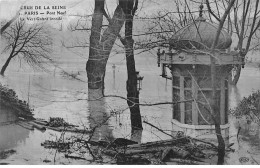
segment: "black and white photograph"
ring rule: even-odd
[[[0,21],[1,25],[0,52],[0,165],[164,165],[260,165],[260,159],[260,0],[0,0]]]

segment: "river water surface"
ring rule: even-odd
[[[51,117],[62,117],[68,122],[82,126],[93,127],[100,121],[114,113],[119,113],[109,119],[107,123],[98,128],[93,138],[99,140],[109,138],[123,137],[135,140],[139,142],[145,142],[165,139],[169,139],[170,137],[143,123],[144,130],[135,136],[131,136],[130,116],[127,104],[125,100],[119,98],[107,97],[99,101],[88,101],[85,65],[86,60],[81,58],[68,58],[63,62],[59,62],[60,67],[67,72],[75,74],[80,80],[70,79],[65,77],[60,74],[61,68],[55,68],[49,73],[41,73],[17,68],[7,71],[5,79],[5,83],[11,88],[15,90],[20,98],[29,102],[30,106],[34,107],[34,114],[36,118],[42,118],[47,120]],[[44,133],[38,130],[30,131],[23,128],[17,125],[0,126],[0,150],[15,149],[16,153],[5,159],[0,160],[0,163],[16,164],[90,164],[90,162],[66,159],[60,154],[52,150],[44,149],[40,144],[46,140],[54,140],[61,135],[54,131],[48,130]],[[252,123],[248,124],[242,120],[237,120],[230,115],[230,143],[235,143],[234,148],[236,152],[227,154],[226,164],[255,164],[260,163],[260,133],[259,125]],[[142,84],[142,89],[140,92],[140,102],[145,103],[153,103],[171,101],[171,81],[167,81],[160,77],[161,70],[156,63],[156,56],[152,55],[136,56],[137,69],[144,78]],[[105,81],[105,95],[118,95],[126,97],[126,91],[125,87],[127,76],[125,62],[123,55],[119,55],[111,58],[108,62]],[[245,96],[247,96],[255,90],[260,89],[260,71],[254,68],[246,67],[242,72],[241,77],[236,87],[230,88],[230,106],[233,107]],[[141,106],[141,114],[143,119],[153,124],[162,129],[170,131],[172,114],[171,111],[171,105],[162,105],[158,106]],[[236,136],[239,124],[242,127],[238,143]],[[242,157],[250,158],[245,163],[238,160]],[[114,63],[116,68],[111,68]],[[44,160],[51,160],[47,163]]]

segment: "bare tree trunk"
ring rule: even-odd
[[[237,15],[234,15],[235,24],[234,25],[236,29],[238,38],[238,43],[237,47],[241,53],[240,54],[240,55],[244,60],[247,53],[248,53],[251,42],[253,36],[259,28],[260,26],[260,22],[257,16],[259,13],[259,0],[254,0],[256,1],[241,1],[243,2],[242,7],[243,8],[242,13],[242,18],[238,19],[237,12],[238,14],[239,7],[237,2],[234,10],[236,14]],[[239,65],[236,70],[236,73],[231,83],[232,85],[236,85],[239,79],[241,72],[241,65]],[[244,49],[243,46],[244,39],[246,42],[246,46]],[[250,24],[246,24],[250,21]],[[242,68],[244,68],[244,65],[242,65]],[[250,4],[252,3],[250,2],[254,3],[256,4]],[[253,7],[254,5],[254,11],[253,9],[252,11]]]
[[[211,73],[212,95],[212,99],[211,103],[212,111],[211,113],[214,115],[215,131],[217,136],[218,142],[218,160],[217,164],[224,164],[225,148],[225,143],[223,138],[221,134],[220,121],[220,111],[218,105],[218,98],[216,92],[216,60],[214,56],[214,50],[217,44],[218,44],[219,36],[224,24],[226,18],[229,13],[232,6],[234,5],[235,1],[236,0],[231,0],[229,4],[229,5],[225,11],[225,12],[220,20],[217,32],[216,33],[215,39],[212,45],[211,50],[211,54],[213,54],[213,56],[211,56]],[[210,9],[209,4],[209,0],[205,1],[207,2],[208,9]]]
[[[211,106],[212,108],[212,113],[214,116],[215,131],[217,136],[218,144],[218,164],[222,164],[224,163],[225,149],[225,143],[223,138],[221,134],[220,121],[220,110],[218,106],[217,107],[218,102],[218,98],[216,94],[216,71],[215,58],[211,57],[211,75],[212,81],[211,79],[212,85],[212,102]]]
[[[240,77],[242,67],[240,66],[242,65],[238,65],[236,72],[236,74],[235,74],[233,79],[231,83],[232,85],[236,85]]]
[[[3,66],[1,70],[0,75],[4,76],[4,73],[10,62],[12,58],[10,55],[7,60]]]
[[[104,0],[95,0],[95,7],[94,14],[92,20],[92,24],[90,42],[89,58],[86,65],[86,69],[88,77],[88,89],[93,89],[101,91],[101,95],[105,94],[104,93],[104,81],[107,61],[115,41],[124,23],[125,19],[124,13],[121,7],[123,3],[123,0],[119,0],[119,4],[115,10],[113,17],[109,23],[108,28],[104,32],[101,37],[101,28],[103,19],[104,9]]]
[[[95,89],[102,88],[101,76],[99,68],[97,68],[101,65],[99,65],[102,60],[100,57],[100,48],[99,44],[101,36],[101,30],[103,21],[103,17],[104,1],[106,0],[95,0],[95,6],[94,13],[92,17],[92,23],[90,39],[89,58],[86,65],[86,69],[88,77],[88,88],[91,89]]]
[[[107,61],[110,53],[117,37],[125,21],[125,13],[127,13],[128,17],[126,24],[126,36],[124,45],[125,45],[127,65],[128,74],[127,89],[128,104],[130,108],[131,114],[131,121],[132,129],[142,129],[141,117],[140,113],[139,102],[139,92],[137,89],[137,77],[136,75],[135,64],[133,46],[132,32],[133,22],[133,17],[132,13],[134,4],[132,0],[124,1],[126,0],[119,0],[119,4],[115,10],[113,18],[109,20],[109,24],[108,28],[104,32],[101,37],[101,28],[103,19],[104,11],[104,0],[96,0],[94,14],[92,20],[92,25],[90,41],[89,60],[87,61],[86,68],[88,79],[89,99],[94,99],[104,95],[104,80],[106,68]]]
[[[135,12],[136,8],[134,9],[134,0],[127,0],[126,5],[126,12],[125,33],[125,42],[124,46],[125,46],[126,57],[126,61],[128,78],[126,85],[127,89],[127,97],[128,101],[127,102],[130,109],[132,131],[135,130],[142,130],[142,123],[139,104],[139,92],[137,88],[137,78],[135,65],[134,52],[133,47],[134,41],[132,37],[133,21],[133,16]]]

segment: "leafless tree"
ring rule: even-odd
[[[234,31],[237,36],[238,40],[238,43],[236,49],[238,49],[241,53],[245,60],[245,57],[249,51],[256,48],[259,44],[255,44],[251,43],[258,39],[260,38],[256,36],[258,31],[259,33],[260,22],[259,15],[260,11],[259,6],[259,0],[251,1],[253,0],[243,1],[237,0],[234,6],[233,5],[234,19],[234,26],[235,31]],[[241,71],[241,67],[244,65],[240,65],[234,68],[236,73],[232,79],[232,85],[236,85],[239,79]],[[242,10],[242,15],[240,20],[239,14]]]
[[[225,149],[225,143],[221,134],[220,121],[220,112],[219,108],[217,104],[218,100],[216,92],[216,59],[214,56],[214,51],[217,45],[219,38],[219,36],[224,25],[226,19],[228,15],[236,0],[231,0],[228,5],[222,17],[220,18],[219,19],[219,24],[216,35],[215,34],[215,39],[211,47],[211,54],[212,52],[213,56],[211,56],[211,76],[212,90],[212,94],[211,113],[214,115],[215,129],[217,135],[218,143],[218,164],[222,164],[224,163]],[[209,11],[210,11],[209,0],[207,0],[207,6]]]
[[[244,60],[249,51],[257,49],[259,45],[259,38],[258,36],[260,24],[259,14],[260,14],[259,4],[259,0],[250,0],[246,1],[240,0],[236,0],[230,12],[226,21],[225,25],[229,32],[231,36],[235,36],[237,40],[234,40],[238,43],[234,49],[239,51]],[[218,21],[220,21],[220,15],[227,7],[230,1],[211,1],[207,0],[206,3],[208,7],[209,14]],[[234,66],[231,84],[236,85],[239,79],[242,67],[245,65],[238,65]],[[210,6],[210,3],[214,3],[214,5]],[[213,12],[213,6],[216,12]]]
[[[126,62],[127,68],[128,78],[126,86],[127,90],[127,98],[131,101],[127,101],[128,105],[130,109],[131,117],[131,121],[132,131],[140,129],[144,129],[142,127],[141,115],[140,112],[140,108],[138,104],[139,102],[139,91],[137,87],[137,77],[135,65],[134,53],[134,49],[133,44],[134,46],[134,41],[132,37],[133,29],[133,21],[134,15],[138,7],[138,0],[127,0],[125,6],[125,10],[126,9],[124,12],[126,16],[125,27],[125,39],[121,38],[121,42],[122,42],[125,48],[126,58]]]
[[[107,16],[106,15],[104,7],[105,0],[96,0],[95,3],[94,13],[92,17],[92,22],[90,39],[89,58],[86,65],[86,69],[88,77],[88,88],[91,89],[99,90],[103,95],[104,85],[104,81],[106,69],[106,64],[113,46],[125,21],[124,6],[125,0],[119,0],[119,3],[114,12],[113,16],[109,22],[108,27],[102,33],[101,29],[103,24],[103,16]]]
[[[193,9],[192,9],[186,1],[180,0],[173,0],[171,4],[174,8],[172,10],[164,9],[161,10],[151,16],[141,17],[136,19],[139,19],[146,23],[145,25],[146,25],[143,33],[140,33],[134,34],[134,37],[138,37],[137,38],[135,45],[135,49],[140,51],[138,53],[146,52],[155,49],[159,47],[168,48],[169,46],[169,39],[171,39],[174,35],[177,32],[182,28],[188,24],[189,24],[196,20],[196,16],[199,11],[197,7],[196,9],[194,6],[199,6],[195,3],[191,2],[189,2],[194,4]]]
[[[225,148],[225,144],[223,138],[221,134],[220,123],[220,113],[218,105],[217,107],[216,85],[215,86],[216,80],[216,67],[215,63],[214,52],[219,40],[219,36],[228,15],[236,0],[232,0],[224,3],[224,1],[220,2],[227,6],[221,10],[225,12],[223,15],[220,11],[220,9],[216,9],[217,13],[215,14],[211,9],[214,4],[216,8],[220,8],[219,4],[215,1],[211,2],[207,0],[206,2],[207,6],[207,11],[209,12],[209,16],[210,21],[214,21],[214,19],[219,22],[217,31],[214,42],[210,48],[206,48],[211,56],[211,69],[212,91],[212,100],[210,105],[211,109],[209,111],[215,124],[215,129],[218,141],[218,164],[224,164]],[[163,42],[164,41],[169,41],[171,33],[175,33],[183,27],[188,23],[191,23],[195,21],[194,17],[193,12],[187,1],[183,2],[175,0],[177,11],[169,12],[170,11],[165,12],[156,17],[155,26],[150,27],[150,30],[154,31],[159,32],[157,37],[161,38]],[[158,47],[158,40],[156,43]],[[199,49],[198,52],[202,52]],[[159,28],[156,30],[155,27]],[[152,48],[151,45],[148,47]]]
[[[138,46],[133,49],[143,49],[147,46],[147,50],[157,47],[162,44],[163,41],[169,40],[172,35],[177,32],[180,28],[185,26],[186,24],[195,20],[194,13],[199,11],[191,11],[187,1],[184,2],[176,0],[175,2],[177,6],[177,11],[172,12],[170,11],[166,11],[159,13],[159,15],[153,18],[142,18],[152,20],[150,27],[146,33],[132,35],[126,27],[126,37],[124,40],[130,36],[145,36],[150,35],[154,41],[149,40],[145,41],[137,42]],[[99,15],[99,19],[95,20],[100,24],[94,23],[100,26],[94,26],[93,22],[91,31],[92,40],[96,41],[96,43],[90,42],[90,48],[96,55],[92,53],[93,61],[97,63],[93,65],[96,70],[92,70],[100,73],[102,72],[102,74],[92,74],[93,82],[94,89],[102,87],[102,83],[104,76],[105,68],[101,71],[96,69],[98,64],[100,65],[105,64],[108,57],[106,54],[102,55],[101,56],[100,51],[103,51],[97,46],[100,45],[100,38],[102,40],[102,32],[101,30],[104,11],[102,6],[98,5],[100,11]],[[210,112],[214,118],[217,137],[219,142],[219,158],[218,163],[223,164],[225,152],[225,145],[223,139],[221,135],[219,119],[219,110],[216,104],[216,86],[214,85],[216,78],[215,67],[215,63],[212,57],[212,81],[213,95],[212,93],[213,100],[211,105],[212,109]],[[208,1],[207,2],[208,9],[209,13],[209,17],[210,21],[217,20],[219,23],[218,32],[215,38],[214,44],[208,49],[213,52],[218,42],[218,37],[220,32],[223,27],[227,17],[228,17],[228,20],[231,20],[229,15],[228,15],[236,0],[231,0],[230,2],[222,1],[223,4],[226,4],[224,14],[221,14],[220,10],[216,10],[218,14],[212,13],[211,4],[215,4],[217,9],[218,5],[215,0],[213,3]],[[108,29],[110,24],[112,24],[112,19],[108,19],[109,24],[107,29],[105,29],[104,33]],[[131,55],[131,50],[128,50],[126,53]],[[92,21],[97,16],[94,14]],[[92,44],[96,44],[95,47],[91,47]],[[105,60],[98,60],[102,57]],[[122,37],[118,34],[118,35],[122,41]],[[131,25],[130,21],[126,21]],[[108,48],[110,52],[112,48]],[[97,57],[98,53],[101,57]],[[181,2],[184,5],[180,5]],[[105,15],[106,17],[110,18]]]
[[[80,19],[72,26],[70,26],[70,30],[75,31],[82,31],[90,33],[90,38],[89,43],[82,44],[79,43],[78,47],[89,47],[89,58],[87,62],[86,68],[88,79],[89,99],[91,99],[94,95],[94,99],[100,96],[104,96],[104,81],[107,61],[112,51],[114,44],[118,45],[116,48],[122,49],[125,48],[127,69],[128,75],[127,88],[128,98],[132,101],[127,101],[130,108],[131,115],[132,129],[142,129],[142,125],[139,105],[139,92],[137,89],[137,79],[135,66],[134,53],[133,46],[134,42],[132,38],[133,20],[134,14],[137,9],[138,4],[138,0],[120,0],[112,18],[109,14],[105,9],[105,0],[96,0],[95,5],[94,12],[92,16],[91,28],[87,19],[91,16],[80,16]],[[120,32],[125,23],[125,37],[121,37]],[[116,40],[119,37],[123,45],[116,44]],[[71,48],[75,48],[77,46],[73,45]],[[107,20],[102,20],[104,16]]]
[[[8,52],[8,57],[1,70],[0,74],[3,75],[11,60],[16,57],[21,57],[33,68],[47,71],[43,64],[49,62],[47,61],[53,62],[50,56],[52,49],[52,40],[50,32],[43,24],[27,24],[26,21],[21,19],[17,21],[11,25],[3,32],[2,37],[6,42],[6,45],[3,52]]]

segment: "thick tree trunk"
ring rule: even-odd
[[[126,12],[125,33],[125,42],[124,46],[125,46],[126,57],[126,61],[127,69],[128,79],[126,83],[127,87],[127,97],[128,101],[127,102],[130,109],[131,122],[132,130],[139,130],[143,129],[142,127],[142,123],[140,111],[139,102],[139,92],[137,88],[137,78],[135,65],[134,52],[133,48],[134,40],[132,39],[133,19],[133,12],[132,14],[134,4],[133,1],[135,0],[127,0],[126,8]]]
[[[216,164],[224,164],[225,148],[225,143],[223,138],[221,134],[220,121],[220,111],[218,105],[218,98],[216,92],[216,62],[215,57],[211,56],[211,70],[212,98],[211,103],[212,111],[212,115],[214,115],[215,127],[215,131],[217,136],[218,142],[218,163]],[[213,42],[211,49],[212,49],[212,53],[214,56],[214,50],[217,44],[218,44],[219,36],[223,27],[225,20],[235,2],[235,0],[231,0],[230,3],[226,9],[225,12],[220,20],[219,26],[215,37],[214,44]],[[207,0],[207,4],[210,2]]]
[[[236,73],[233,78],[231,83],[232,85],[236,85],[240,77],[242,67],[240,66],[242,65],[238,65],[236,72]]]
[[[139,145],[141,142],[142,138],[142,134],[143,130],[131,130],[131,139],[130,140],[137,142]]]
[[[220,113],[219,108],[217,104],[218,104],[218,98],[216,92],[216,69],[215,58],[211,57],[211,73],[212,91],[212,99],[211,103],[212,113],[214,115],[215,131],[217,136],[218,144],[218,164],[222,164],[221,165],[224,163],[225,149],[225,143],[223,138],[221,134],[220,121]]]
[[[108,119],[110,115],[110,113],[108,110],[107,112],[105,98],[101,98],[101,99],[89,101],[88,104],[89,122],[89,126],[91,130],[94,129],[96,129],[95,130],[91,136],[92,137],[90,137],[92,141],[97,141],[102,139],[106,139],[108,137],[113,137],[112,130],[114,130],[110,127],[109,126],[109,121]],[[94,92],[92,92],[87,93],[93,96],[97,94],[97,91],[95,90],[90,90]]]
[[[103,17],[104,1],[106,0],[95,0],[95,6],[94,13],[92,17],[92,23],[90,39],[89,58],[86,65],[86,69],[88,77],[88,88],[91,89],[95,89],[102,88],[102,84],[101,80],[102,76],[100,70],[97,68],[101,65],[99,65],[102,60],[100,57],[100,46],[99,46],[101,35],[101,30],[103,21]]]
[[[110,22],[108,27],[104,32],[102,36],[101,35],[101,28],[103,19],[104,1],[105,0],[96,0],[95,3],[95,8],[94,15],[92,19],[92,27],[90,41],[89,60],[87,61],[86,68],[87,73],[88,77],[88,87],[89,89],[93,89],[102,90],[102,94],[103,96],[104,86],[104,81],[107,61],[110,53],[117,37],[123,25],[125,20],[125,16],[123,11],[121,7],[122,6],[122,2],[120,2],[124,0],[120,0],[119,4],[116,9],[114,13],[114,15]]]
[[[12,58],[10,55],[9,57],[3,66],[1,70],[0,75],[4,76],[4,73],[10,62]]]

